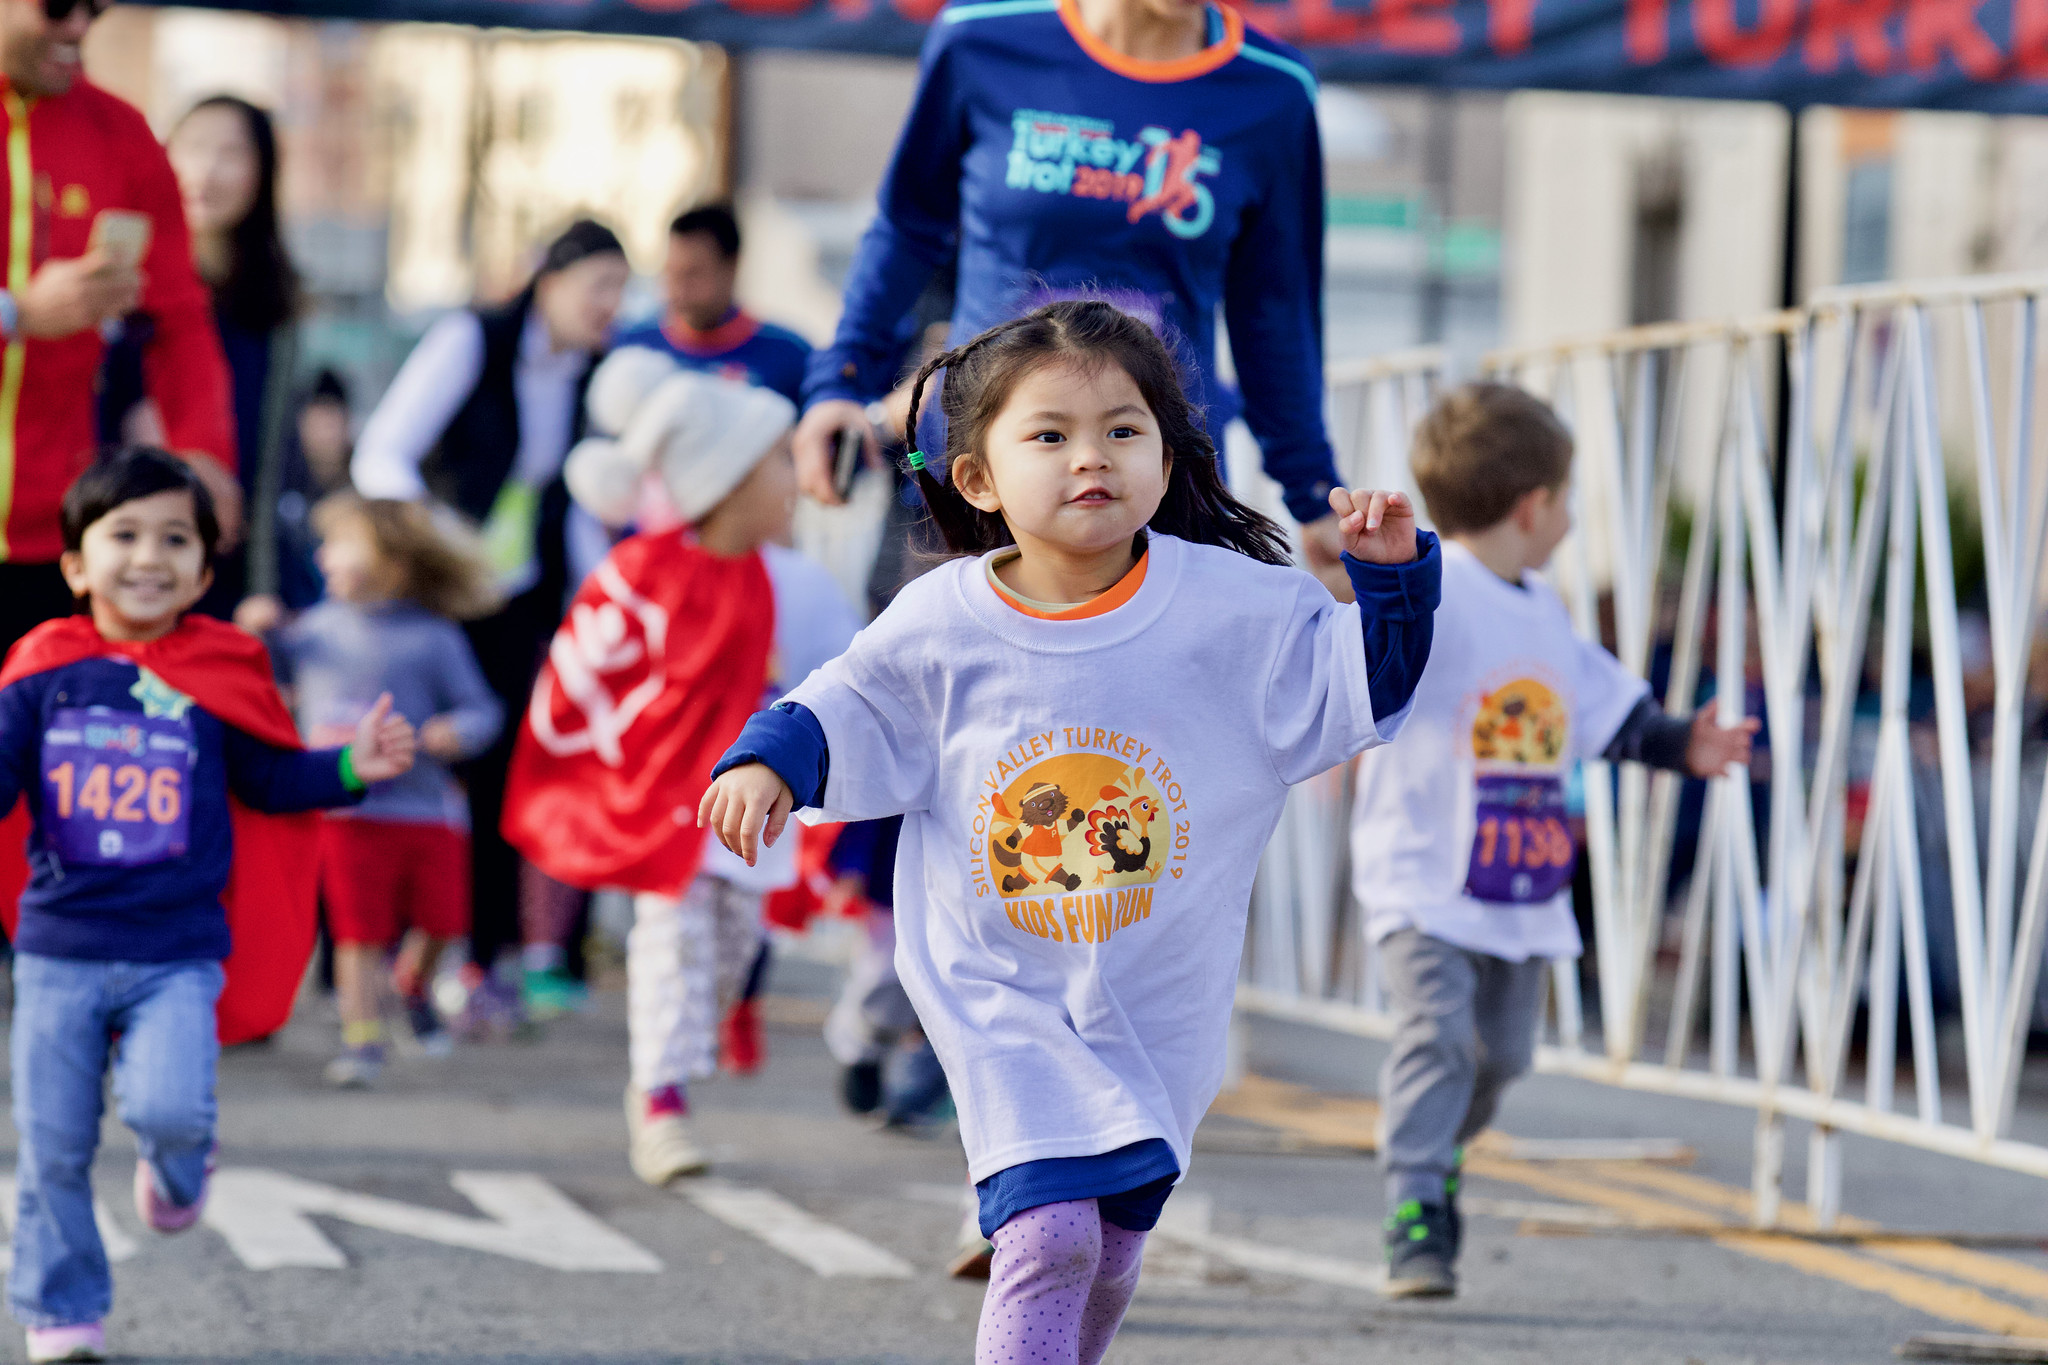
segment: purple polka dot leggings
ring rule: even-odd
[[[979,1321],[975,1365],[1099,1365],[1127,1310],[1138,1281],[1146,1234],[1124,1229],[1102,1219],[1095,1199],[1041,1205],[1020,1213],[996,1230],[989,1286]]]

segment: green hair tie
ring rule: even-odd
[[[926,463],[924,454],[921,450],[913,449],[908,454],[908,462],[911,470],[920,472],[926,470]]]

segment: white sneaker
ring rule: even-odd
[[[104,1332],[100,1322],[51,1328],[29,1328],[26,1333],[26,1355],[29,1362],[97,1362],[106,1360]]]
[[[636,1176],[651,1186],[664,1187],[681,1177],[704,1174],[710,1167],[709,1159],[691,1138],[687,1121],[679,1114],[667,1114],[649,1119],[645,1112],[645,1099],[637,1090],[629,1088],[624,1099],[629,1132],[629,1163]]]

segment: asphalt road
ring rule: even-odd
[[[833,1067],[816,1035],[830,971],[786,961],[775,978],[770,1065],[757,1079],[709,1081],[694,1092],[700,1130],[717,1160],[716,1179],[661,1193],[634,1181],[623,1155],[624,1022],[615,992],[536,1042],[465,1048],[448,1060],[406,1059],[369,1095],[335,1095],[319,1085],[333,1027],[317,1002],[275,1045],[230,1054],[222,1069],[222,1180],[210,1224],[174,1240],[143,1233],[126,1201],[133,1143],[111,1122],[98,1178],[121,1255],[110,1341],[127,1359],[296,1363],[373,1361],[510,1362],[954,1362],[969,1361],[982,1286],[945,1278],[965,1169],[954,1141],[882,1134],[837,1109]],[[1247,1053],[1253,1078],[1203,1130],[1193,1170],[1154,1241],[1140,1295],[1109,1359],[1120,1362],[1591,1362],[1882,1361],[1912,1332],[1998,1329],[2048,1334],[2048,1257],[2035,1250],[1966,1250],[1938,1240],[1873,1248],[1750,1236],[1714,1221],[1741,1217],[1751,1131],[1742,1113],[1537,1077],[1511,1094],[1500,1127],[1516,1137],[1680,1137],[1698,1151],[1690,1167],[1642,1162],[1530,1161],[1502,1137],[1475,1153],[1463,1295],[1454,1301],[1392,1306],[1371,1293],[1381,1212],[1375,1166],[1354,1148],[1369,1133],[1376,1046],[1288,1025],[1254,1024]],[[2036,1182],[1867,1142],[1849,1150],[1848,1210],[1892,1228],[2017,1232],[2048,1228],[2048,1189]]]

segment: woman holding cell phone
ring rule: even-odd
[[[64,490],[90,461],[97,446],[95,387],[105,346],[102,325],[138,311],[152,323],[142,358],[143,388],[158,410],[164,440],[207,483],[230,526],[239,518],[228,379],[206,292],[195,273],[178,188],[167,159],[140,111],[83,79],[80,47],[104,0],[9,0],[0,19],[0,135],[7,147],[0,165],[5,272],[0,291],[0,443],[13,451],[0,485],[0,650],[43,620],[70,613],[73,602],[56,563],[63,546],[58,509]]]

